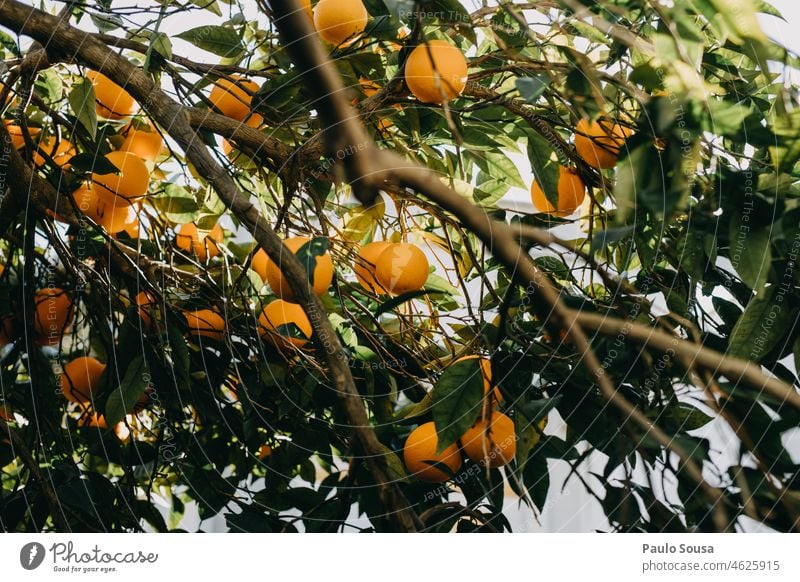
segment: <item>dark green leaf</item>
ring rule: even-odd
[[[479,359],[475,358],[461,361],[448,367],[442,374],[434,386],[432,393],[432,412],[438,438],[438,452],[442,451],[462,436],[464,432],[472,426],[479,415],[484,393],[484,381]]]
[[[205,25],[188,30],[175,36],[191,43],[201,49],[212,53],[224,58],[234,58],[241,55],[245,50],[239,35],[235,30],[221,26],[211,25]]]
[[[129,365],[119,386],[109,394],[105,407],[105,418],[110,428],[115,425],[131,412],[139,399],[150,384],[150,376],[147,363],[143,356],[138,355]]]

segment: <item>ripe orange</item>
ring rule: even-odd
[[[297,304],[288,302],[278,298],[266,305],[258,319],[262,339],[270,343],[279,349],[295,347],[300,348],[304,347],[310,339],[313,331],[310,321],[302,308]]]
[[[513,460],[516,450],[516,435],[513,420],[499,412],[493,411],[489,420],[481,418],[469,429],[462,435],[461,440],[462,447],[467,456],[474,461],[483,464],[487,464],[491,467],[500,467],[507,464]]]
[[[336,46],[351,44],[355,39],[366,27],[369,15],[361,0],[320,0],[314,10],[314,24],[321,38],[325,41]]]
[[[450,365],[454,365],[460,362],[476,359],[479,360],[480,367],[484,385],[484,396],[486,400],[485,405],[495,406],[502,402],[503,398],[499,390],[496,385],[489,395],[492,384],[492,376],[491,363],[490,359],[477,355],[472,355],[459,358]],[[484,415],[487,411],[487,406],[484,406]]]
[[[138,307],[138,313],[142,321],[142,327],[145,332],[152,331],[153,328],[151,315],[157,312],[157,307],[154,307],[155,301],[154,297],[148,291],[140,291],[133,300]]]
[[[385,293],[378,282],[375,277],[376,264],[381,253],[394,243],[386,241],[375,241],[362,246],[354,264],[353,270],[358,281],[366,291],[378,294]]]
[[[10,316],[4,316],[0,318],[0,349],[11,343],[12,339],[14,336],[14,325],[13,318]]]
[[[409,243],[393,243],[381,252],[377,260],[375,270],[375,278],[381,287],[394,294],[398,295],[422,289],[429,275],[429,265],[426,255],[416,246]]]
[[[219,341],[224,338],[225,330],[225,320],[220,314],[213,310],[209,309],[201,309],[183,313],[188,325],[190,335],[197,337],[204,336]]]
[[[4,120],[4,123],[11,138],[13,147],[16,149],[24,148],[25,142],[22,128],[9,120]],[[34,139],[40,134],[41,130],[38,128],[28,127],[28,132],[31,138]]]
[[[195,224],[188,223],[181,226],[176,237],[176,243],[179,248],[196,256],[202,263],[209,258],[216,257],[219,253],[219,249],[217,245],[224,240],[224,233],[221,227],[217,224],[207,233],[203,234],[202,239],[200,232]]]
[[[72,193],[75,203],[82,212],[111,234],[116,234],[132,227],[137,221],[136,209],[131,202],[124,198],[116,195],[104,187],[96,184],[85,183]]]
[[[450,480],[451,476],[432,463],[442,463],[453,473],[457,472],[463,462],[460,453],[455,444],[450,445],[437,456],[436,452],[438,439],[434,422],[429,422],[421,425],[410,433],[405,443],[403,451],[404,462],[409,471],[422,481],[431,482],[442,482]]]
[[[64,365],[59,384],[61,391],[69,401],[80,404],[90,402],[99,391],[101,387],[101,377],[106,368],[105,364],[92,357],[82,356],[74,359]]]
[[[237,75],[233,75],[228,78],[221,78],[217,80],[210,93],[209,98],[214,107],[223,115],[240,121],[244,121],[248,117],[253,96],[259,89],[259,85],[253,81]]]
[[[267,444],[262,444],[257,452],[257,458],[262,461],[267,457],[271,456],[272,452],[272,447]]]
[[[114,151],[105,156],[108,161],[119,170],[118,174],[104,174],[92,173],[93,182],[126,199],[133,199],[143,196],[149,189],[150,173],[144,161],[135,154],[125,151]]]
[[[107,119],[118,120],[129,116],[135,113],[137,109],[137,104],[133,97],[122,88],[100,72],[92,71],[88,71],[87,76],[93,84],[97,103],[96,108],[97,115]]]
[[[468,76],[468,64],[462,52],[455,46],[444,40],[433,40],[418,46],[412,52],[405,63],[405,78],[407,86],[413,95],[422,102],[440,104],[461,94],[465,87]]]
[[[161,135],[149,120],[146,125],[142,124],[136,125],[130,124],[123,130],[122,135],[124,135],[125,139],[119,150],[130,153],[144,160],[155,161],[160,154],[163,144],[163,139]]]
[[[291,302],[294,297],[288,283],[284,278],[280,268],[260,249],[254,258],[252,265],[261,278],[268,283],[275,294],[280,298]],[[321,295],[325,294],[330,286],[333,279],[333,261],[328,251],[317,257],[313,275],[312,287],[315,293]],[[301,248],[313,239],[307,237],[292,237],[283,241],[289,250],[296,255]],[[255,257],[261,254],[257,261]]]
[[[0,418],[7,422],[14,422],[14,413],[10,406],[6,404],[0,404]]]
[[[108,425],[103,415],[96,412],[91,412],[87,411],[80,416],[78,420],[78,427],[97,428],[103,430],[108,430]]]
[[[59,343],[63,334],[67,329],[74,317],[73,304],[66,292],[59,288],[52,287],[37,291],[34,298],[36,309],[34,325],[34,331],[37,337],[37,342],[41,345],[54,345]]]
[[[568,216],[575,212],[581,205],[586,195],[586,188],[583,181],[574,169],[560,166],[557,191],[558,195],[558,208],[554,207],[541,188],[536,180],[531,185],[531,196],[533,204],[538,211],[559,216]]]
[[[607,119],[602,119],[595,121],[590,121],[582,118],[577,124],[574,144],[577,152],[584,161],[598,169],[606,169],[613,168],[616,164],[620,150],[626,139],[633,133],[630,129],[614,123]]]
[[[71,142],[65,139],[57,139],[54,135],[44,139],[38,146],[38,151],[33,152],[33,158],[34,164],[38,167],[43,166],[48,159],[44,156],[49,156],[58,167],[66,169],[69,168],[69,161],[73,156],[77,155],[77,150]]]

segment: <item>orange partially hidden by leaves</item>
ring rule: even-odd
[[[243,122],[250,115],[252,98],[259,89],[259,85],[253,81],[237,75],[233,75],[228,78],[221,78],[217,80],[210,93],[209,98],[214,107],[223,115]]]
[[[103,430],[108,430],[108,425],[103,415],[96,412],[89,412],[87,411],[80,416],[78,420],[78,426],[89,428],[97,428]]]
[[[38,150],[33,153],[33,159],[34,163],[37,167],[41,167],[47,162],[48,158],[52,159],[53,163],[60,168],[69,168],[68,162],[73,156],[77,155],[77,150],[71,142],[65,139],[58,139],[51,135],[40,142]]]
[[[570,216],[582,204],[586,194],[586,188],[583,181],[574,169],[560,165],[557,190],[558,196],[558,208],[554,206],[547,197],[537,181],[533,182],[531,188],[532,203],[538,211],[559,216]]]
[[[101,386],[101,377],[106,368],[105,364],[92,357],[84,356],[76,358],[65,364],[59,382],[59,386],[63,394],[69,401],[81,404],[90,402],[99,391]]]
[[[360,249],[353,268],[357,280],[366,291],[378,294],[387,292],[380,285],[375,277],[375,271],[378,259],[382,252],[394,243],[386,241],[374,241],[365,245]]]
[[[407,59],[405,67],[405,78],[407,86],[413,95],[422,102],[440,104],[461,94],[465,87],[468,76],[468,65],[464,56],[458,47],[446,41],[440,40],[432,40],[415,48]]]
[[[22,128],[9,120],[4,120],[4,123],[11,138],[12,144],[15,149],[20,149],[24,147],[25,141]],[[41,130],[38,128],[28,127],[28,132],[31,138],[34,139],[40,134]]]
[[[369,15],[361,0],[320,0],[314,10],[314,25],[323,40],[334,45],[344,45],[351,44],[355,39],[366,27]]]
[[[132,227],[137,221],[136,209],[131,202],[124,198],[116,195],[104,187],[96,184],[85,183],[72,193],[73,198],[78,208],[86,215],[111,234],[116,234]]]
[[[9,344],[14,336],[14,324],[12,316],[2,316],[0,319],[0,348],[4,347]]]
[[[0,404],[0,418],[7,422],[14,422],[14,413],[10,406],[4,404]]]
[[[262,444],[259,448],[257,452],[257,458],[262,461],[267,457],[271,456],[272,452],[272,447],[267,444]]]
[[[95,71],[88,71],[87,76],[94,86],[95,95],[97,103],[96,108],[97,115],[106,119],[119,120],[129,116],[135,113],[137,109],[137,104],[134,98],[126,91],[103,74]]]
[[[141,319],[143,330],[146,332],[152,331],[153,327],[152,320],[152,315],[157,312],[157,307],[155,307],[155,300],[151,293],[144,291],[140,291],[133,300],[138,307],[138,313]]]
[[[254,258],[252,265],[261,278],[268,283],[273,291],[279,298],[290,301],[295,297],[279,266],[270,259],[261,248]],[[333,261],[328,251],[319,256],[309,257],[308,262],[315,261],[313,275],[312,288],[317,295],[324,295],[330,286],[333,279]],[[306,245],[313,241],[308,237],[292,237],[283,241],[285,245],[295,256]],[[306,264],[301,256],[301,263]]]
[[[436,462],[444,465],[453,473],[457,472],[463,461],[456,445],[452,444],[437,455],[438,436],[433,421],[421,425],[409,434],[404,446],[403,455],[405,464],[409,471],[420,480],[428,482],[443,482],[452,478],[449,474],[437,467]]]
[[[382,251],[376,262],[375,277],[381,287],[391,293],[398,295],[422,289],[429,275],[429,263],[423,251],[413,244],[407,243],[393,243]]]
[[[188,311],[184,313],[190,335],[197,337],[204,336],[219,341],[224,338],[225,328],[225,320],[220,314],[213,310],[209,309],[199,309],[201,310]]]
[[[119,173],[98,174],[100,173],[92,173],[92,181],[106,188],[117,195],[130,200],[143,196],[149,189],[150,173],[144,161],[135,154],[125,151],[114,151],[105,156],[108,161],[119,170]]]
[[[64,290],[54,287],[39,290],[35,295],[34,300],[36,311],[35,315],[34,328],[37,343],[41,345],[54,345],[59,343],[63,334],[68,328],[74,317],[72,301]]]
[[[216,257],[219,253],[219,249],[217,245],[224,240],[224,233],[221,227],[217,224],[207,233],[201,233],[198,228],[194,223],[188,223],[181,226],[176,237],[176,243],[179,248],[184,251],[194,255],[201,261],[205,261],[209,258]]]
[[[123,130],[122,134],[125,138],[119,149],[121,151],[128,152],[144,160],[155,161],[160,154],[163,144],[163,138],[156,128],[149,121],[145,124],[143,123],[135,124],[131,123]]]
[[[602,119],[595,121],[590,121],[586,119],[582,119],[577,123],[574,144],[577,152],[586,163],[598,169],[606,169],[613,168],[616,164],[620,150],[626,139],[633,133],[630,129],[606,119]]]
[[[473,461],[493,467],[500,467],[509,463],[515,456],[517,439],[513,421],[507,416],[494,410],[489,419],[479,419],[471,428],[467,430],[461,438],[461,445],[466,455]]]
[[[306,314],[299,305],[278,298],[266,305],[258,319],[259,327],[259,332],[263,340],[267,341],[277,348],[281,349],[294,347],[301,348],[307,344],[312,335],[312,326]]]
[[[483,381],[485,402],[484,411],[485,415],[489,406],[494,407],[502,402],[503,398],[497,386],[492,389],[492,372],[490,359],[477,355],[472,355],[459,358],[450,365],[456,365],[457,363],[478,359]]]

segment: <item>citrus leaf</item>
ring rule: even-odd
[[[245,49],[237,32],[233,29],[214,25],[205,25],[188,30],[175,36],[187,41],[199,48],[217,55],[224,58],[233,58],[242,54]]]
[[[309,282],[313,287],[314,281],[314,274],[317,264],[317,257],[322,256],[330,249],[330,242],[328,238],[322,237],[318,237],[309,241],[300,247],[296,253],[296,257],[305,268]]]
[[[85,127],[93,139],[96,137],[98,125],[96,110],[96,99],[93,84],[88,79],[84,78],[80,82],[74,83],[68,97],[68,101],[79,122]]]
[[[111,392],[106,402],[105,409],[105,418],[109,427],[114,426],[123,419],[125,415],[131,412],[139,399],[150,384],[150,375],[146,360],[140,353],[131,361],[119,386]]]
[[[755,297],[750,301],[741,317],[736,323],[731,333],[727,354],[733,356],[748,360],[759,361],[777,344],[788,331],[787,327],[780,323],[790,316],[781,312],[789,307],[776,300],[775,285],[766,289],[762,297]]]
[[[410,292],[399,295],[388,300],[381,304],[375,311],[375,317],[392,310],[398,306],[408,301],[424,296],[438,294],[445,294],[441,291],[429,290],[422,290],[410,291]]]
[[[530,131],[528,134],[528,155],[535,178],[548,200],[556,207],[558,206],[558,183],[559,177],[558,164],[553,158],[553,150],[547,140],[536,132]]]
[[[483,376],[479,359],[475,358],[461,361],[448,367],[442,374],[434,386],[432,393],[432,411],[438,439],[437,454],[452,444],[464,434],[475,422],[479,415],[484,393],[484,385]]]

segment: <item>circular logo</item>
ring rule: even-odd
[[[20,562],[23,568],[27,570],[33,570],[39,567],[42,563],[45,557],[46,552],[44,546],[37,542],[30,542],[23,546],[20,552]]]

